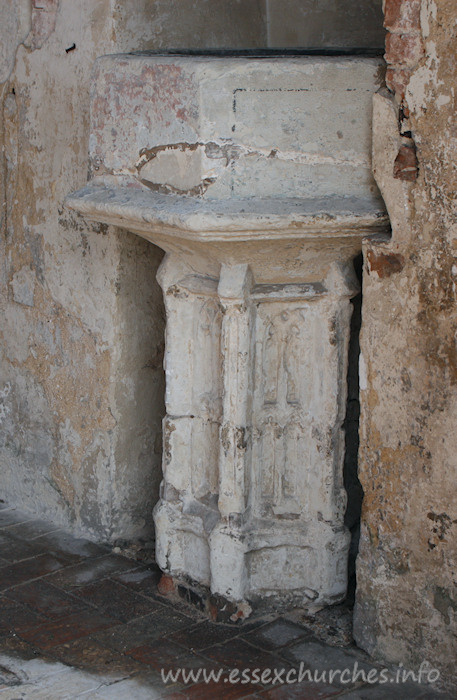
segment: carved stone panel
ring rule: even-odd
[[[259,516],[275,516],[292,518],[309,517],[308,506],[309,479],[312,468],[309,446],[311,434],[308,415],[313,389],[313,374],[312,359],[314,349],[309,341],[313,338],[313,314],[300,302],[286,303],[264,302],[257,305],[256,326],[255,380],[253,430],[253,492],[252,496],[254,512]]]
[[[167,270],[161,276],[167,276],[164,296],[169,323],[167,327],[165,365],[167,380],[167,415],[164,421],[164,447],[163,470],[166,483],[185,495],[196,499],[207,498],[218,492],[219,429],[222,410],[222,378],[221,333],[222,314],[214,280],[192,274],[183,274],[182,267],[178,263],[173,271],[173,260],[169,257],[165,263]],[[177,279],[170,284],[174,272]]]

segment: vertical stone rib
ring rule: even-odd
[[[222,265],[218,292],[224,313],[222,325],[222,345],[224,384],[223,405],[223,419],[221,429],[221,441],[219,463],[220,482],[219,509],[222,517],[227,517],[231,514],[244,512],[245,506],[245,470],[249,449],[251,368],[251,306],[248,298],[252,283],[252,276],[248,265]]]

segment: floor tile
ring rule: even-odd
[[[341,695],[342,700],[433,700],[446,700],[446,696],[438,692],[431,686],[408,683],[403,684],[389,683],[388,684],[376,685],[364,687]]]
[[[222,643],[240,634],[240,628],[232,626],[225,626],[207,621],[205,621],[193,626],[176,632],[168,636],[170,639],[186,648],[200,650]]]
[[[99,557],[105,555],[110,551],[108,546],[94,543],[85,539],[75,537],[63,530],[57,530],[37,537],[35,541],[36,545],[44,547],[48,550],[77,560],[80,560],[91,557]]]
[[[20,676],[6,667],[0,664],[0,690],[8,688],[12,686],[14,687],[19,685],[23,682]]]
[[[35,627],[21,631],[20,637],[31,644],[41,649],[47,649],[68,642],[73,641],[90,634],[116,626],[120,623],[113,619],[99,615],[90,610],[89,612],[79,613],[43,623]]]
[[[220,664],[212,662],[188,649],[183,648],[177,644],[167,639],[162,638],[148,644],[139,646],[130,650],[128,653],[131,657],[144,664],[149,665],[160,673],[161,669],[165,671],[175,671],[180,668],[187,669],[204,669],[211,670],[220,668]]]
[[[290,664],[283,659],[262,650],[256,648],[241,639],[236,638],[224,643],[205,650],[202,654],[210,659],[231,668],[246,669],[250,669],[257,668],[261,669],[270,668],[290,668]]]
[[[295,641],[305,637],[312,638],[311,633],[307,632],[304,628],[292,622],[280,618],[253,631],[247,634],[242,635],[244,639],[251,643],[264,649],[271,650],[280,648],[288,645]]]
[[[162,573],[158,567],[143,567],[133,570],[120,573],[111,577],[135,591],[147,596],[148,595],[154,596],[157,595],[157,585],[161,577]]]
[[[0,509],[0,528],[5,528],[20,523],[24,523],[29,520],[31,520],[31,517],[25,515],[19,511],[13,509],[5,508]]]
[[[90,559],[69,567],[54,576],[49,578],[49,582],[58,587],[63,589],[70,590],[79,586],[84,586],[110,576],[110,574],[133,568],[135,563],[122,557],[111,555],[106,555],[94,559]]]
[[[94,674],[106,675],[113,679],[121,680],[129,677],[144,670],[144,666],[133,658],[124,655],[104,646],[90,637],[84,637],[74,642],[70,642],[54,647],[50,650],[50,654],[55,658],[73,667],[83,669]]]
[[[47,620],[44,616],[33,612],[25,606],[19,603],[0,597],[0,635],[17,632],[32,625],[38,625]]]
[[[16,562],[36,556],[45,552],[46,548],[36,544],[32,541],[26,542],[9,534],[8,529],[0,530],[0,557],[10,563]]]
[[[138,595],[119,583],[110,579],[105,579],[90,585],[76,589],[75,594],[83,600],[88,602],[96,606],[102,614],[127,622],[138,617],[142,617],[153,612],[157,604],[156,603]]]
[[[341,688],[336,688],[326,684],[302,683],[286,684],[279,686],[269,688],[259,694],[261,699],[268,700],[323,700],[327,698],[332,698],[341,695]]]
[[[14,657],[20,659],[22,663],[27,660],[39,658],[46,658],[46,655],[29,644],[17,636],[8,635],[10,636],[0,636],[0,656],[5,655],[9,657]]]
[[[48,579],[40,579],[16,587],[7,591],[6,597],[17,602],[23,603],[33,609],[34,611],[43,615],[50,619],[67,616],[73,613],[90,609],[84,602],[48,583]]]
[[[248,684],[243,685],[226,683],[216,683],[200,683],[193,686],[182,691],[189,700],[213,700],[219,698],[226,700],[239,700],[251,697],[260,687]]]
[[[80,693],[86,692],[93,692],[97,690],[99,686],[99,681],[90,675],[75,669],[66,669],[58,673],[55,673],[48,677],[41,679],[39,683],[25,683],[18,687],[12,688],[5,691],[0,691],[0,696],[1,700],[68,700],[78,697]]]
[[[338,697],[348,700],[420,700],[449,700],[449,696],[436,694],[434,687],[390,684],[386,695],[386,686],[371,686],[360,679],[356,688],[330,681],[317,682],[285,683],[287,673],[301,667],[322,676],[322,671],[353,669],[356,662],[360,671],[382,668],[356,648],[329,646],[298,620],[271,615],[234,626],[215,624],[181,602],[158,595],[157,586],[161,573],[155,565],[146,567],[120,556],[109,554],[106,547],[75,537],[40,520],[35,520],[0,504],[0,611],[0,700],[63,700],[76,698],[90,700],[152,700],[156,698],[203,700],[210,698],[273,700],[321,700]],[[219,681],[204,682],[203,671],[207,674],[222,673]],[[229,683],[229,674],[235,668],[240,674],[238,683]],[[269,681],[260,682],[264,671],[270,671]]]
[[[42,658],[35,656],[31,657],[26,655],[25,659],[15,655],[9,655],[1,653],[0,658],[0,666],[15,674],[20,678],[23,684],[41,684],[43,680],[60,674],[68,672],[68,667],[49,658]],[[35,697],[32,690],[29,697]]]
[[[155,700],[162,697],[162,688],[157,688],[142,679],[133,678],[121,681],[108,686],[102,686],[95,692],[90,694],[90,700],[130,700]],[[83,695],[80,700],[85,700]]]
[[[6,590],[12,587],[49,574],[63,568],[67,564],[55,555],[45,553],[36,557],[3,567],[0,574],[0,590]]]
[[[363,653],[357,650],[349,650],[330,646],[311,640],[305,640],[281,650],[281,654],[297,668],[302,662],[304,667],[312,672],[319,672],[318,677],[312,676],[317,680],[327,682],[338,687],[348,687],[339,681],[339,673],[348,668],[352,676],[354,669],[359,670],[358,680],[363,677],[361,672],[368,673],[370,670],[380,668],[375,662],[370,662]],[[331,679],[330,671],[334,674]],[[325,676],[321,675],[325,671]],[[362,680],[357,683],[361,684]]]
[[[172,610],[171,608],[162,608],[157,610],[152,614],[129,623],[115,630],[96,635],[97,640],[113,648],[123,652],[128,652],[136,647],[151,643],[171,632],[176,630],[194,624],[192,619]]]
[[[16,537],[29,541],[48,533],[59,530],[59,528],[54,524],[41,519],[27,519],[9,527],[8,532]]]

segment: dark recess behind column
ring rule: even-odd
[[[359,420],[360,414],[359,389],[359,364],[360,344],[359,340],[361,324],[362,292],[362,255],[360,254],[354,259],[354,268],[361,287],[360,293],[352,299],[353,311],[351,322],[347,382],[348,390],[346,416],[344,425],[345,434],[344,483],[347,493],[347,508],[345,516],[345,523],[351,532],[351,542],[348,566],[348,599],[353,599],[355,591],[356,582],[355,563],[358,551],[363,490],[358,477]]]

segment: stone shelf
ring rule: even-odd
[[[388,216],[378,199],[365,200],[341,197],[314,199],[296,198],[266,199],[256,198],[212,200],[175,195],[163,195],[154,193],[133,183],[113,186],[95,182],[68,196],[65,203],[89,218],[118,226],[125,227],[127,223],[132,231],[152,240],[158,228],[163,229],[170,236],[185,234],[189,238],[201,241],[211,239],[224,241],[247,240],[253,236],[257,238],[284,237],[296,238],[337,234],[341,236],[358,237],[376,232],[385,232],[389,225]]]

